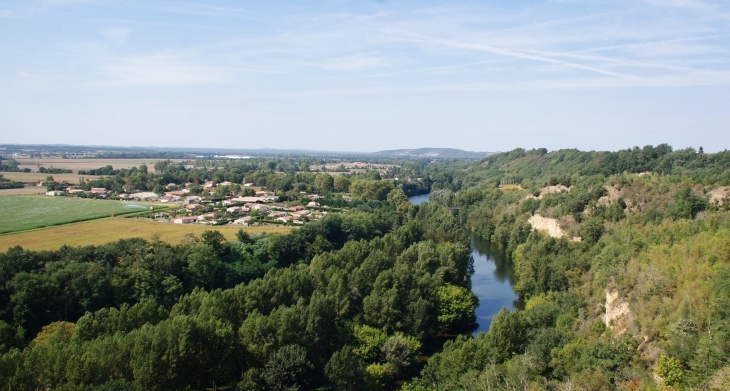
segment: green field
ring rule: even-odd
[[[0,233],[5,233],[25,230],[93,219],[142,211],[149,208],[149,204],[106,200],[92,200],[73,198],[42,196],[0,196]],[[157,205],[154,209],[161,208]]]

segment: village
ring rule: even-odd
[[[164,208],[149,207],[150,212],[145,215],[158,222],[178,224],[233,225],[247,226],[258,225],[302,225],[308,222],[317,220],[333,212],[340,212],[341,208],[333,208],[319,203],[320,195],[300,191],[300,198],[294,201],[280,202],[280,197],[273,191],[262,190],[251,183],[245,183],[241,186],[226,181],[218,183],[208,181],[200,185],[201,191],[198,196],[191,194],[190,188],[197,185],[188,182],[181,186],[171,183],[166,186],[169,190],[161,194],[147,191],[141,192],[116,194],[104,188],[92,188],[88,191],[69,185],[62,190],[46,191],[46,196],[74,196],[88,198],[146,202],[157,202],[164,204]],[[342,195],[343,201],[352,201],[348,195]],[[221,192],[215,192],[216,187],[225,189],[221,198]]]

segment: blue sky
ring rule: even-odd
[[[432,146],[491,151],[538,147],[610,150],[668,142],[676,148],[703,146],[706,151],[725,150],[730,144],[730,1],[688,0],[581,1],[577,0],[446,2],[414,1],[231,2],[30,0],[0,2],[0,143],[57,143],[109,145],[303,149],[361,151]]]

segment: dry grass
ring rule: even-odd
[[[29,187],[10,189],[0,189],[0,195],[43,195],[47,192],[47,188],[43,187],[33,186],[34,187]]]
[[[522,190],[522,189],[521,185],[517,184],[503,184],[499,186],[500,189],[504,191],[509,191]]]
[[[146,164],[150,172],[154,171],[154,164],[158,161],[168,159],[72,159],[48,158],[44,159],[32,158],[30,159],[16,158],[20,168],[29,168],[35,171],[39,165],[48,168],[52,167],[57,168],[72,169],[75,174],[79,170],[97,169],[108,165],[112,165],[114,169],[128,169],[134,167],[138,167],[142,164]],[[175,162],[182,162],[188,160],[182,159],[169,159]]]
[[[102,178],[102,176],[96,176],[84,175],[80,176],[76,174],[58,174],[36,173],[10,172],[1,172],[4,178],[17,181],[28,182],[36,182],[45,181],[47,176],[53,176],[54,180],[58,182],[62,182],[65,181],[72,184],[78,184],[80,178],[88,179],[92,180]]]
[[[235,233],[242,229],[250,233],[264,232],[277,233],[288,233],[293,227],[268,226],[262,227],[221,226],[214,227],[194,224],[185,225],[155,222],[147,219],[129,218],[106,218],[97,220],[16,233],[0,235],[0,251],[19,245],[25,249],[36,250],[53,250],[65,245],[73,246],[100,245],[121,239],[138,238],[150,239],[156,235],[160,240],[171,243],[178,243],[189,233],[199,236],[206,230],[216,230],[222,233],[228,240],[236,240]]]

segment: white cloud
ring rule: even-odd
[[[14,17],[12,12],[8,10],[0,10],[0,18],[10,18]]]
[[[151,55],[135,57],[122,58],[103,66],[104,73],[111,77],[108,81],[91,83],[91,85],[98,86],[147,86],[215,83],[219,83],[222,79],[220,70],[205,66],[187,63],[181,57],[170,55]]]
[[[327,60],[317,64],[311,64],[326,70],[356,70],[365,68],[369,68],[383,64],[385,60],[383,57],[373,57],[365,55],[354,55],[350,56],[346,56]]]
[[[105,37],[114,42],[118,44],[124,44],[127,40],[131,32],[131,30],[124,28],[106,28],[108,29],[101,30],[101,34]]]
[[[17,75],[21,77],[28,77],[29,75],[28,73],[24,72],[20,71],[22,72],[18,72]]]
[[[715,5],[709,4],[701,0],[645,0],[649,3],[656,6],[672,7],[679,8],[688,8],[702,10],[710,10],[718,8]]]

